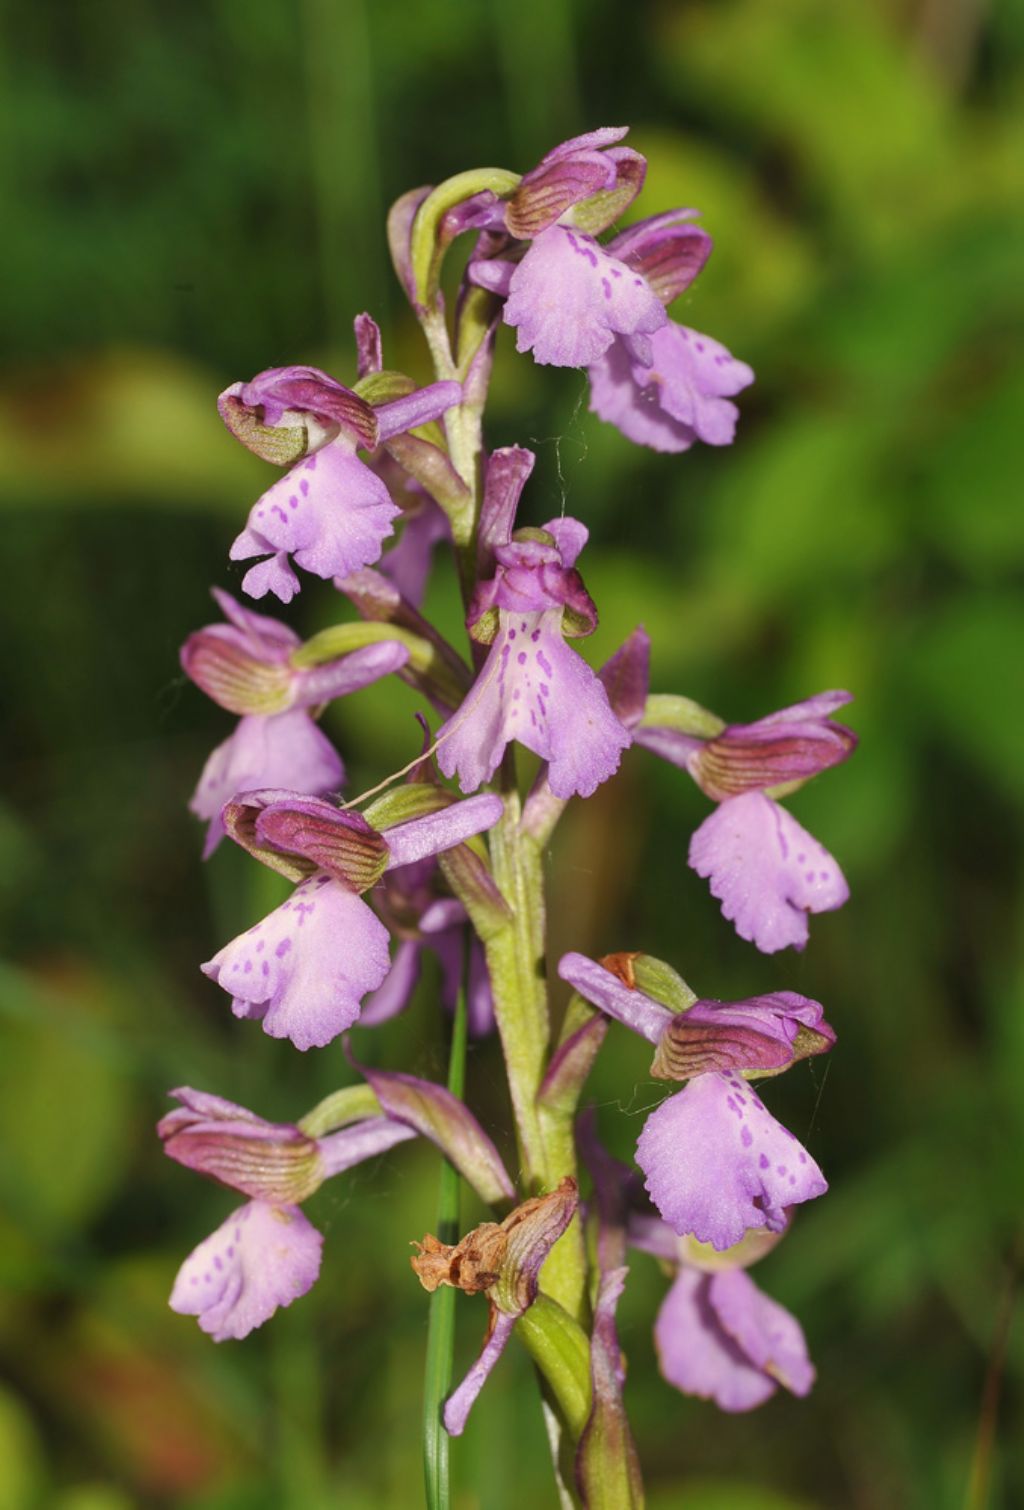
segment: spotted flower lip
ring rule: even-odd
[[[246,526],[231,546],[231,560],[267,557],[247,572],[242,587],[253,598],[272,592],[288,603],[300,586],[289,559],[321,578],[345,577],[377,560],[400,512],[380,477],[354,454],[359,446],[369,448],[439,416],[461,400],[461,385],[451,382],[438,383],[375,408],[322,370],[310,367],[269,369],[247,383],[235,383],[220,396],[219,409],[229,431],[264,459],[291,463],[290,469],[253,504]]]
[[[517,330],[517,351],[531,353],[538,364],[574,367],[588,366],[600,359],[618,336],[633,338],[639,357],[646,358],[651,350],[646,338],[667,323],[663,305],[641,275],[602,248],[592,236],[560,225],[552,225],[533,240],[526,254],[510,274],[502,319]]]
[[[749,1229],[785,1230],[790,1207],[822,1195],[828,1187],[820,1168],[796,1139],[772,1117],[750,1085],[733,1075],[700,1074],[649,1116],[638,1141],[636,1159],[646,1178],[646,1186],[658,1210],[679,1236],[691,1235],[721,1251],[737,1244]]]
[[[601,419],[616,426],[629,440],[662,452],[679,454],[699,441],[716,447],[732,444],[740,412],[731,399],[755,380],[753,370],[713,338],[671,320],[653,331],[643,348],[623,339],[614,340],[588,362],[591,390],[590,409]]]
[[[674,1271],[673,1283],[659,1311],[655,1326],[655,1344],[663,1377],[682,1392],[710,1400],[726,1411],[749,1410],[769,1399],[780,1384],[797,1395],[807,1394],[815,1377],[800,1326],[792,1316],[760,1291],[744,1271],[776,1246],[783,1233],[759,1226],[749,1229],[738,1244],[721,1250],[677,1234],[670,1224],[652,1212],[634,1174],[599,1143],[593,1112],[580,1118],[579,1146],[594,1183],[592,1216],[597,1218],[597,1252],[621,1263],[628,1245],[654,1257]]]
[[[808,914],[838,909],[849,897],[849,887],[835,859],[783,807],[757,790],[722,801],[691,838],[688,862],[698,874],[710,880],[712,894],[721,901],[723,915],[735,925],[737,933],[768,954],[788,946],[802,950],[809,936]]]

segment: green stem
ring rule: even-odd
[[[506,813],[489,835],[494,878],[512,910],[512,922],[487,943],[487,956],[498,1027],[503,1048],[524,1177],[531,1192],[553,1189],[565,1175],[577,1173],[572,1114],[542,1113],[536,1099],[547,1064],[550,1025],[545,967],[545,902],[542,849],[521,827],[521,805],[515,781],[514,757],[509,756],[503,768],[502,791]],[[575,1320],[585,1320],[587,1310],[585,1256],[581,1224],[576,1217],[549,1256],[543,1271],[544,1288]]]
[[[449,1452],[450,1440],[444,1428],[442,1416],[444,1402],[452,1388],[456,1289],[441,1285],[430,1298],[426,1357],[423,1426],[423,1455],[427,1510],[449,1510],[451,1499]],[[468,955],[468,942],[453,1027],[447,1085],[452,1094],[462,1099],[464,1092],[467,1037],[466,962]],[[460,1177],[453,1165],[443,1160],[439,1183],[437,1237],[444,1243],[455,1244],[459,1236]]]
[[[519,832],[520,802],[516,786],[514,755],[508,755],[504,764],[501,786],[506,811],[489,836],[494,879],[512,910],[512,921],[487,943],[487,959],[517,1131],[518,1148],[527,1186],[531,1192],[551,1188],[558,1180],[548,1163],[536,1101],[545,1066],[549,1032],[546,983],[544,976],[544,897],[539,851]]]

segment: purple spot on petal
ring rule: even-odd
[[[277,946],[275,953],[278,958],[283,958],[289,952],[292,947],[292,938],[286,937]]]
[[[770,1162],[769,1158],[762,1153],[759,1158],[759,1167],[763,1170],[768,1169]]]
[[[536,659],[541,668],[549,679],[553,679],[553,668],[542,651],[538,650],[536,654]]]
[[[518,652],[517,660],[519,665],[525,665],[527,660],[527,656],[525,651]]]
[[[778,1175],[783,1176],[787,1173],[787,1167],[784,1165],[777,1165],[776,1170]]]
[[[309,492],[309,483],[307,479],[301,479],[299,484],[301,493],[305,496],[307,496]]]
[[[509,630],[509,634],[508,639],[514,641],[516,637],[516,632],[514,628]]]
[[[614,266],[610,268],[611,276],[618,279],[622,277],[622,270]]]
[[[701,353],[705,350],[705,343],[701,341],[697,341],[695,344],[696,350]]]
[[[292,509],[297,509],[299,505],[299,501],[296,495],[291,495],[289,498],[289,507]]]
[[[535,643],[540,639],[541,635],[541,631],[539,629],[535,629],[531,635],[531,641]]]
[[[244,966],[244,973],[247,974],[251,973],[253,964],[252,960],[246,960]]]
[[[228,1246],[226,1253],[227,1258],[229,1259],[233,1258],[235,1251],[234,1244]]]
[[[744,1125],[741,1132],[741,1143],[745,1148],[749,1148],[753,1142],[753,1136],[749,1127]]]
[[[800,1152],[798,1156],[800,1164],[807,1164],[807,1156],[805,1152]]]
[[[214,1264],[215,1268],[219,1271],[223,1271],[223,1261],[219,1255],[214,1257]]]
[[[270,970],[269,962],[265,960],[262,963],[262,973],[264,977],[269,976]]]
[[[814,871],[806,871],[805,874],[805,880],[809,883],[813,882],[814,878]]]
[[[602,277],[602,284],[604,296],[607,300],[611,300],[612,296],[612,291],[610,282],[607,277]]]

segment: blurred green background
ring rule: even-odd
[[[770,1088],[770,1104],[811,1146],[833,1182],[756,1277],[801,1316],[821,1375],[813,1396],[730,1418],[660,1382],[648,1334],[665,1279],[637,1254],[621,1319],[631,1408],[654,1510],[981,1509],[966,1497],[985,1389],[1021,1254],[1024,1039],[1017,832],[1024,798],[1024,525],[1020,505],[1024,387],[1024,9],[977,0],[704,0],[700,3],[456,0],[69,0],[43,7],[6,6],[3,387],[0,403],[6,771],[0,791],[0,902],[9,946],[1,978],[0,1509],[408,1510],[420,1503],[419,1406],[426,1307],[407,1265],[408,1241],[433,1225],[437,1159],[417,1145],[332,1184],[309,1204],[328,1241],[315,1292],[242,1344],[214,1345],[165,1305],[181,1257],[231,1210],[233,1196],[162,1159],[153,1132],[168,1087],[185,1081],[289,1119],[350,1074],[336,1049],[304,1057],[232,1018],[196,966],[272,899],[272,883],[223,849],[204,870],[186,801],[207,752],[232,723],[179,675],[177,645],[211,614],[208,584],[238,585],[225,550],[267,474],[219,426],[212,400],[225,383],[294,360],[351,375],[350,317],[368,306],[385,326],[388,363],[428,375],[386,259],[382,214],[402,190],[484,162],[524,169],[563,135],[626,121],[651,165],[639,213],[695,204],[718,245],[709,267],[674,312],[756,366],[735,448],[671,458],[638,451],[587,415],[582,375],[536,369],[501,338],[488,436],[539,451],[525,519],[538,524],[564,504],[593,529],[584,567],[603,622],[587,653],[600,662],[641,618],[655,639],[654,689],[685,691],[740,721],[827,687],[850,687],[861,751],[793,800],[793,810],[841,860],[854,892],[844,911],[815,921],[806,955],[763,958],[737,939],[683,856],[707,803],[679,773],[636,751],[621,776],[567,819],[554,847],[552,948],[640,948],[670,958],[705,996],[792,987],[824,1000],[841,1039],[827,1065],[803,1066]],[[554,1505],[530,1368],[511,1348],[453,1454],[460,1510]],[[418,749],[411,694],[378,686],[327,716],[359,791]],[[625,1157],[658,1090],[623,1033],[593,1079],[605,1135]],[[1024,1328],[1010,1330],[988,1504],[1024,1504]],[[442,1074],[442,1025],[429,978],[413,1012],[357,1045],[379,1063]],[[473,1103],[494,1130],[506,1118],[494,1046],[470,1056]],[[310,631],[335,611],[328,590],[310,580],[290,619]],[[484,1328],[483,1305],[459,1300],[459,1362],[470,1359]]]

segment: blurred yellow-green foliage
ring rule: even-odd
[[[552,855],[552,948],[641,948],[669,958],[708,996],[792,986],[826,1002],[840,1040],[826,1068],[803,1066],[772,1088],[772,1104],[811,1145],[833,1182],[758,1275],[803,1320],[821,1376],[813,1396],[730,1418],[660,1382],[648,1332],[665,1280],[638,1254],[621,1320],[630,1402],[654,1510],[932,1510],[987,1503],[967,1482],[1020,1244],[1024,1086],[1018,835],[1024,795],[1024,455],[1024,11],[1011,0],[517,0],[57,0],[5,9],[3,383],[0,405],[6,773],[0,791],[0,897],[9,949],[0,982],[3,1291],[0,1301],[0,1510],[407,1510],[420,1502],[419,1409],[425,1310],[405,1255],[433,1219],[437,1160],[417,1144],[329,1186],[310,1205],[327,1238],[324,1276],[314,1292],[244,1344],[215,1346],[165,1305],[179,1259],[228,1212],[233,1196],[162,1160],[152,1130],[168,1086],[191,1082],[286,1119],[350,1074],[335,1049],[304,1057],[232,1018],[196,966],[268,900],[241,854],[219,853],[204,871],[185,802],[205,755],[231,724],[178,674],[177,645],[211,614],[208,584],[238,585],[225,549],[266,473],[219,428],[212,399],[227,382],[293,360],[351,372],[350,318],[368,306],[383,322],[392,364],[427,373],[385,258],[382,215],[404,189],[483,162],[524,169],[562,135],[627,120],[651,165],[639,213],[695,204],[718,245],[677,315],[720,338],[758,369],[734,449],[672,458],[640,452],[587,416],[582,376],[536,369],[501,338],[489,437],[538,449],[530,521],[567,504],[594,532],[584,565],[603,618],[591,655],[602,660],[640,618],[655,638],[654,689],[686,691],[740,721],[835,684],[853,689],[859,754],[794,799],[794,810],[842,861],[854,894],[843,912],[816,920],[805,956],[761,958],[738,940],[682,857],[705,802],[677,773],[637,751],[619,779],[568,819]],[[526,1360],[510,1349],[453,1456],[461,1510],[553,1505],[539,1413]],[[358,791],[418,749],[411,696],[378,686],[328,715]],[[987,1504],[1024,1504],[1024,1328],[1009,1330]],[[624,1034],[592,1083],[606,1135],[625,1156],[657,1091]],[[359,1044],[380,1062],[441,1074],[441,1026],[429,980],[412,1014]],[[490,1126],[505,1118],[495,1048],[470,1056],[473,1099]],[[327,620],[330,592],[311,581],[291,617],[306,630]],[[460,1300],[459,1360],[468,1359],[484,1327],[482,1306]]]

